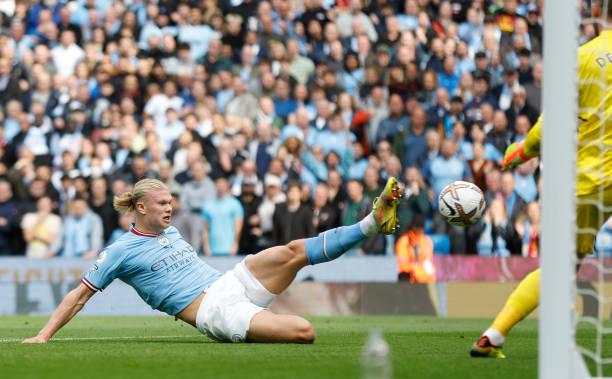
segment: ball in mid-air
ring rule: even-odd
[[[440,193],[438,200],[438,209],[440,213],[450,224],[460,226],[467,226],[475,224],[480,220],[484,213],[486,205],[483,193],[475,184],[463,181],[455,181],[446,186]]]

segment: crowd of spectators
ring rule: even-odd
[[[537,256],[539,220],[537,159],[504,174],[499,169],[504,150],[512,142],[522,140],[539,115],[541,105],[542,51],[541,1],[439,0],[178,0],[122,0],[30,1],[0,2],[0,253],[33,257],[70,256],[90,257],[130,228],[131,215],[119,215],[112,209],[112,197],[127,190],[140,178],[155,177],[167,184],[173,194],[174,224],[197,251],[212,255],[252,253],[337,226],[354,223],[368,213],[386,178],[396,176],[406,183],[406,197],[399,210],[401,234],[407,232],[416,218],[428,234],[449,238],[452,254]],[[472,180],[485,192],[489,206],[483,221],[473,228],[451,227],[435,212],[437,194],[449,181]],[[394,239],[376,236],[355,247],[354,254],[381,254],[393,252]],[[583,40],[594,37],[596,28],[583,28]]]

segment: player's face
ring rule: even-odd
[[[164,189],[165,190],[158,190],[149,192],[146,196],[143,197],[144,212],[143,216],[146,218],[146,223],[152,227],[159,227],[159,229],[164,229],[170,226],[171,222],[172,207],[171,204],[172,198],[170,192]]]

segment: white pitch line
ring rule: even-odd
[[[187,338],[204,337],[199,335],[176,335],[174,336],[128,336],[106,337],[64,337],[52,338],[51,341],[86,341],[109,340],[123,340],[146,339],[153,339],[176,338]],[[10,338],[6,339],[0,339],[0,343],[9,343],[20,342],[27,338]]]

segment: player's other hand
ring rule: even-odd
[[[41,336],[35,336],[37,337],[28,338],[21,342],[24,343],[38,343],[40,344],[49,342],[48,341],[48,339]]]
[[[508,146],[505,152],[504,159],[503,157],[502,172],[513,168],[527,161],[532,158],[525,155],[524,150],[524,142],[515,142]]]

